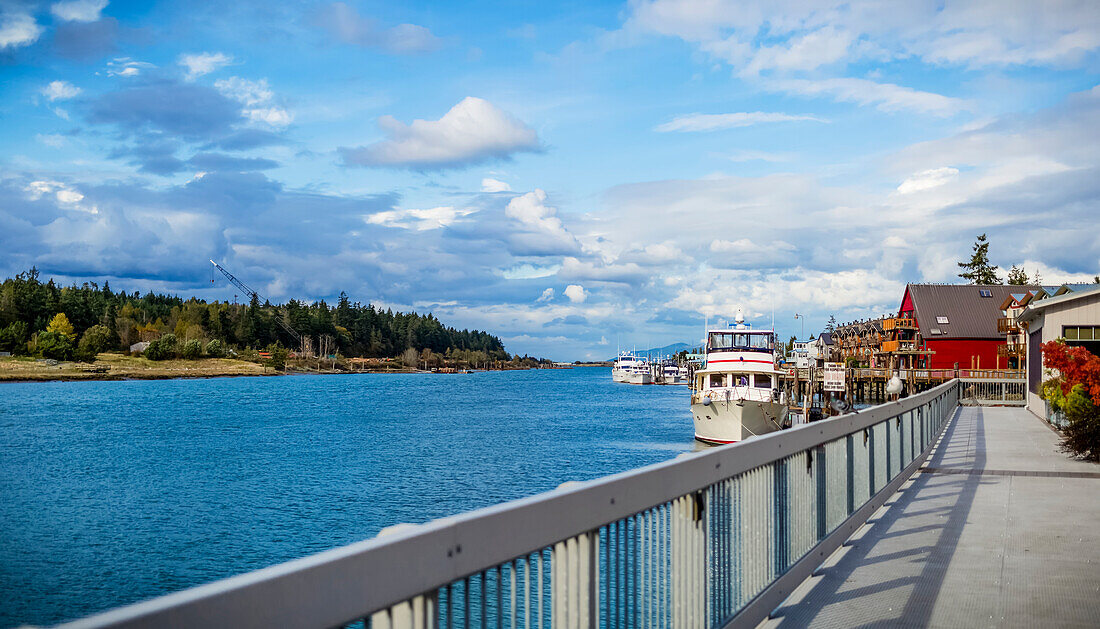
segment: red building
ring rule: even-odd
[[[962,369],[1004,369],[1008,367],[1006,358],[997,348],[1006,344],[1005,332],[998,329],[998,320],[1004,316],[1001,305],[1014,292],[1025,292],[1038,286],[1000,285],[956,285],[910,284],[906,289],[899,312],[899,320],[915,322],[909,337],[911,342],[906,353],[904,340],[900,348],[890,353],[895,367],[949,369],[957,366]]]

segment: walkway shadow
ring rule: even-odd
[[[826,622],[821,613],[835,604],[843,607],[829,610],[830,621],[850,619],[846,626],[927,626],[964,525],[969,515],[977,488],[983,482],[980,476],[941,476],[917,473],[912,483],[892,498],[888,508],[859,540],[846,542],[847,552],[836,565],[816,572],[820,580],[799,602],[779,607],[770,617],[782,627],[803,627]],[[958,408],[937,448],[927,462],[930,467],[983,468],[985,464],[985,424],[981,408]],[[908,565],[921,564],[919,575],[887,578],[876,583],[842,591],[860,568],[900,560]],[[891,612],[883,607],[881,620],[867,622],[868,608],[881,604],[883,594],[888,593]],[[914,540],[911,548],[896,550],[897,538],[920,533],[926,534]],[[933,495],[948,504],[929,509],[920,504]],[[889,539],[892,548],[871,556],[878,544]],[[940,531],[934,544],[928,544],[927,533],[936,530]],[[928,524],[927,517],[940,515],[935,524]],[[973,418],[965,416],[975,411]]]

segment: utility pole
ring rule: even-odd
[[[805,316],[800,314],[796,314],[793,316],[797,319],[801,319],[801,334],[798,340],[803,340],[805,335],[804,334],[804,326]]]

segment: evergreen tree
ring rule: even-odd
[[[1006,283],[1010,285],[1025,285],[1029,283],[1029,279],[1024,269],[1013,265],[1007,274]]]
[[[831,314],[829,319],[825,327],[825,332],[831,333],[835,331],[836,325],[837,323],[834,315]]]
[[[967,280],[972,284],[1000,284],[1001,280],[996,273],[998,266],[990,266],[988,256],[989,244],[984,233],[978,236],[973,248],[973,253],[970,261],[957,263],[960,268],[965,270],[957,276]]]

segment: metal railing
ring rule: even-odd
[[[755,626],[873,513],[922,462],[958,404],[959,383],[953,380],[923,393],[891,403],[585,483],[570,483],[552,492],[398,530],[384,536],[76,621],[70,627],[330,627],[359,623],[371,627],[698,627]]]
[[[966,405],[981,405],[1026,406],[1026,379],[988,378],[962,378],[960,382],[960,403]]]

